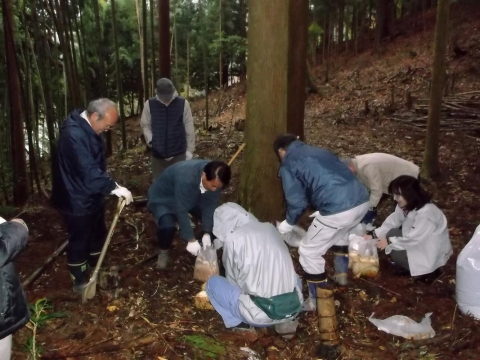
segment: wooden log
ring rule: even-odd
[[[335,346],[339,344],[339,338],[337,329],[337,325],[333,290],[317,287],[317,306],[320,336],[323,345],[330,346]]]
[[[52,255],[47,259],[43,265],[38,268],[28,277],[21,283],[24,288],[29,285],[36,280],[36,279],[47,267],[56,257],[64,251],[68,244],[68,240],[67,239],[60,247],[56,249]]]

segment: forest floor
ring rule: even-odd
[[[174,243],[171,267],[165,271],[155,270],[155,259],[136,265],[157,251],[153,219],[145,206],[127,206],[121,216],[105,261],[105,268],[120,267],[120,280],[117,288],[97,291],[97,296],[83,305],[72,291],[65,256],[60,256],[26,292],[30,303],[47,296],[55,311],[64,313],[67,317],[51,320],[37,330],[37,338],[46,359],[315,359],[315,349],[320,344],[316,314],[302,313],[297,334],[291,341],[285,341],[271,329],[257,329],[256,333],[238,333],[226,330],[217,312],[195,310],[193,298],[202,285],[192,279],[195,257],[189,256],[179,238]],[[392,275],[382,255],[380,274],[374,279],[351,279],[348,289],[335,291],[337,317],[341,340],[341,359],[477,359],[480,351],[480,335],[477,321],[458,312],[454,298],[456,256],[470,238],[479,221],[480,165],[480,133],[448,130],[441,133],[440,159],[442,175],[433,182],[425,183],[435,202],[447,215],[454,254],[446,265],[444,274],[431,285]],[[405,113],[403,95],[408,89],[416,100],[426,97],[430,75],[433,35],[432,12],[426,14],[424,31],[414,36],[405,32],[387,45],[381,55],[366,51],[356,56],[348,53],[338,55],[327,85],[322,79],[323,67],[314,68],[320,93],[309,97],[306,104],[305,136],[309,143],[327,148],[342,156],[379,152],[391,153],[421,165],[425,143],[425,132],[388,119],[393,114]],[[213,131],[200,130],[205,108],[201,99],[192,105],[198,128],[196,155],[200,157],[229,159],[242,142],[243,133],[232,128],[234,121],[245,118],[244,86],[238,86],[223,93],[216,93],[211,98]],[[450,52],[448,66],[450,77],[456,79],[451,93],[463,93],[478,89],[480,74],[480,6],[452,8],[452,38],[460,48],[468,50],[468,54],[457,58]],[[21,216],[30,225],[30,243],[15,263],[23,279],[40,265],[67,237],[61,218],[45,201],[33,197]],[[137,140],[140,133],[138,117],[127,121],[130,143],[138,143],[125,153],[112,156],[108,167],[117,183],[129,188],[136,195],[145,195],[151,180],[149,155]],[[383,319],[393,315],[405,315],[419,322],[428,312],[432,312],[432,326],[436,333],[433,339],[418,341],[408,340],[382,332],[367,320],[371,314]],[[32,331],[25,327],[14,336],[14,359],[28,358],[23,348]],[[234,201],[241,167],[241,155],[233,165],[233,180],[222,201]],[[392,200],[386,200],[381,206],[379,220],[383,220],[392,208]],[[107,199],[107,224],[113,217],[116,199]],[[290,249],[298,272],[302,274],[296,249]],[[332,256],[327,254],[327,268],[332,270]],[[364,113],[365,101],[369,101],[370,113]],[[114,136],[120,144],[118,129]],[[392,87],[395,101],[391,102]]]

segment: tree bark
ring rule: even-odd
[[[202,50],[203,60],[204,80],[205,102],[205,121],[204,126],[207,131],[209,127],[209,104],[208,100],[209,84],[208,80],[209,74],[207,59],[207,54],[206,33],[207,24],[206,17],[206,11],[203,6],[203,0],[199,0],[198,5],[199,3],[199,12],[202,17],[202,26],[203,30],[202,37]]]
[[[338,51],[340,52],[343,50],[344,46],[344,38],[345,18],[345,0],[337,0],[338,2],[338,9],[339,13],[338,24]]]
[[[159,26],[158,24],[159,32],[159,74],[160,78],[166,78],[171,79],[171,71],[170,48],[170,35],[169,4],[169,0],[158,0],[158,18]]]
[[[7,82],[9,96],[10,116],[10,136],[13,174],[13,194],[15,206],[22,206],[27,202],[29,195],[25,149],[23,122],[19,76],[19,70],[16,55],[17,54],[14,41],[14,18],[11,0],[2,0],[2,13],[4,30],[6,62]]]
[[[146,25],[142,24],[143,21],[143,16],[141,6],[143,7],[143,0],[135,0],[135,4],[137,19],[139,36],[140,50],[140,60],[141,64],[140,69],[142,86],[139,93],[139,103],[140,109],[143,109],[144,102],[148,99],[145,89],[146,83],[147,74],[145,71],[145,61],[148,61],[144,55],[144,50],[146,39],[144,38],[144,34],[143,29]],[[142,1],[142,4],[139,2]]]
[[[147,19],[147,0],[142,0],[142,27],[143,31],[142,35],[143,39],[143,56],[142,56],[144,60],[143,65],[143,89],[145,101],[149,98],[150,92],[149,93],[148,78],[149,78],[148,71],[148,34],[147,30],[148,26]]]
[[[432,85],[430,93],[429,111],[428,115],[426,137],[426,142],[422,172],[422,176],[429,178],[439,175],[440,169],[438,154],[439,146],[439,132],[441,116],[442,97],[445,81],[446,61],[446,57],[448,38],[448,25],[450,0],[438,0],[434,49],[434,60],[432,70]]]
[[[305,54],[292,54],[296,46],[292,45],[295,40],[303,43],[301,47],[306,48],[307,23],[292,23],[296,20],[304,19],[308,4],[307,0],[297,1],[293,0],[278,2],[273,7],[270,0],[249,0],[248,56],[247,93],[247,118],[245,130],[245,140],[246,144],[239,194],[241,204],[263,221],[272,221],[280,218],[283,206],[283,199],[280,180],[277,176],[278,168],[278,161],[272,149],[273,139],[295,127],[289,124],[289,114],[293,113],[288,107],[294,104],[299,112],[303,110],[303,103],[292,97],[305,91]],[[302,62],[296,65],[301,68],[301,81],[294,78],[292,66],[297,63],[297,56]],[[305,38],[289,39],[294,34]],[[300,120],[297,112],[295,119]]]
[[[119,54],[118,37],[117,22],[116,9],[116,0],[111,0],[112,15],[113,29],[114,42],[115,52],[115,67],[116,73],[117,91],[119,104],[121,129],[122,151],[127,151],[126,130],[125,125],[124,102],[122,88],[122,79],[121,74]]]
[[[155,41],[154,20],[154,0],[150,0],[150,24],[151,42],[151,46],[150,53],[151,59],[150,64],[151,68],[151,85],[150,89],[152,94],[152,97],[155,93],[155,86],[156,82],[155,75],[156,71],[155,56]]]

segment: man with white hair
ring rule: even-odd
[[[178,95],[172,82],[166,78],[161,78],[156,85],[156,96],[146,101],[143,110],[141,118],[141,126],[145,139],[146,143],[151,149],[152,155],[151,159],[152,165],[153,181],[169,166],[180,161],[192,159],[195,148],[195,132],[193,120],[189,102],[185,99]]]
[[[63,123],[56,153],[54,164],[52,186],[52,203],[62,215],[66,223],[69,235],[69,242],[67,250],[68,268],[74,283],[73,290],[80,294],[88,281],[87,272],[87,266],[94,268],[99,258],[107,233],[104,216],[104,195],[114,195],[125,198],[127,204],[133,201],[131,192],[127,189],[118,185],[106,171],[106,163],[103,140],[101,134],[113,128],[118,120],[118,112],[115,103],[108,99],[102,98],[90,102],[87,109],[74,110]]]
[[[290,253],[280,234],[272,224],[259,222],[254,216],[239,205],[234,203],[226,203],[215,210],[213,232],[217,238],[216,247],[223,246],[223,255],[222,260],[225,270],[225,278],[220,276],[213,276],[207,281],[206,292],[214,308],[222,317],[226,327],[241,330],[250,330],[251,326],[262,327],[281,324],[292,321],[300,311],[303,300],[301,281],[295,271]]]

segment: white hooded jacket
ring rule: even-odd
[[[424,205],[421,209],[411,211],[405,216],[403,210],[397,205],[395,212],[391,214],[375,232],[378,238],[385,238],[387,233],[390,229],[402,227],[402,237],[394,237],[390,238],[390,244],[385,248],[385,253],[388,254],[393,250],[406,250],[407,255],[410,268],[411,276],[417,276],[427,274],[444,265],[453,253],[448,231],[447,220],[443,213],[436,205],[431,203]]]
[[[213,233],[223,244],[224,249],[222,259],[227,280],[233,284],[239,285],[243,292],[239,299],[239,307],[243,317],[249,324],[262,326],[291,321],[291,319],[277,320],[270,319],[261,309],[256,306],[250,298],[250,294],[266,298],[287,293],[297,289],[300,302],[303,303],[301,284],[294,269],[293,262],[288,249],[280,234],[272,224],[259,222],[254,216],[237,204],[233,203],[226,203],[215,210]]]

